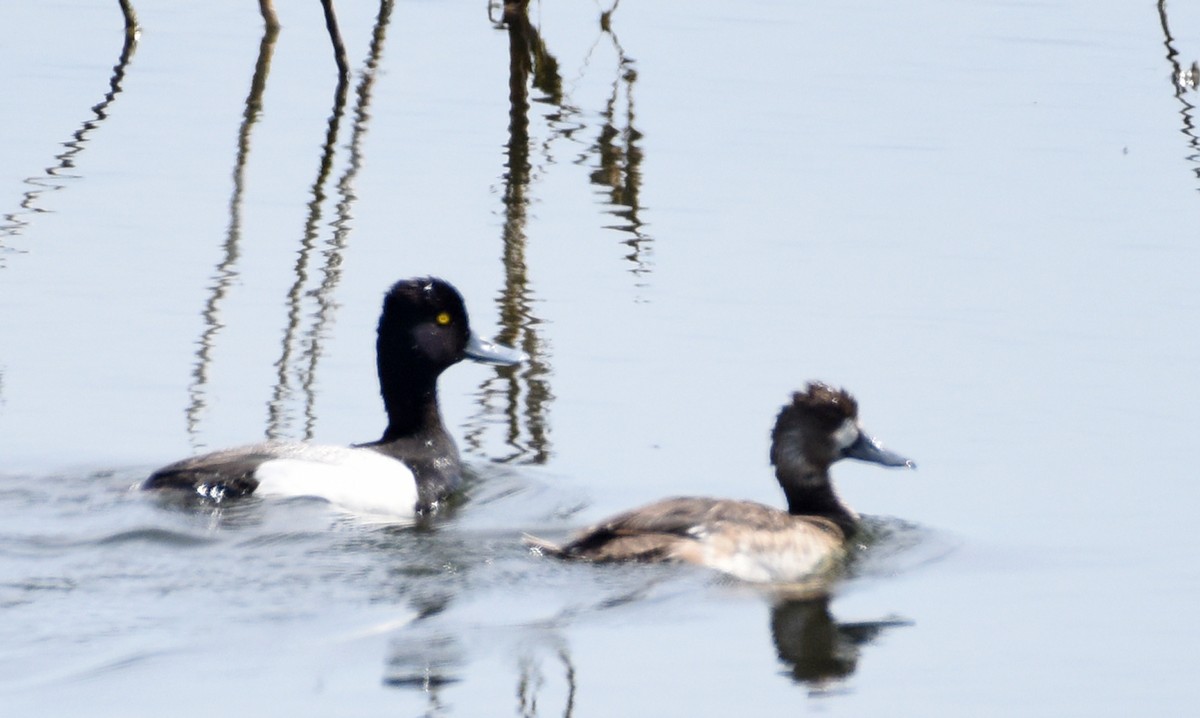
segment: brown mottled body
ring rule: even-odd
[[[526,541],[538,551],[561,558],[599,562],[624,561],[679,561],[707,566],[752,581],[796,582],[826,570],[844,557],[846,541],[858,530],[858,516],[840,501],[829,480],[828,467],[839,458],[850,457],[891,466],[914,466],[910,460],[885,450],[862,430],[857,420],[857,403],[847,392],[811,382],[805,392],[797,392],[778,416],[772,436],[771,459],[789,504],[787,512],[754,502],[696,497],[672,497],[617,515],[582,531],[562,546],[531,537]]]

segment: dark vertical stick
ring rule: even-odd
[[[280,28],[279,21],[273,6],[273,0],[260,0],[260,11],[263,18],[266,29],[276,35]]]
[[[333,6],[333,0],[321,0],[327,27],[335,53],[335,58],[338,68],[341,82],[349,81],[350,73],[346,50],[341,36]]]

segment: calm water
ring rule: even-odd
[[[142,35],[126,44],[116,2],[4,3],[0,127],[0,713],[16,715],[214,715],[635,715],[1183,715],[1194,709],[1200,550],[1192,524],[1200,491],[1193,460],[1199,391],[1200,151],[1192,62],[1200,58],[1200,6],[1143,2],[688,3],[543,3],[506,22],[480,2],[344,3],[337,8],[352,78],[341,91],[319,3],[286,3],[278,36],[265,36],[255,2],[136,2]],[[167,502],[130,490],[152,468],[193,452],[276,435],[344,443],[376,438],[383,426],[371,352],[380,297],[391,281],[416,274],[444,275],[464,292],[478,330],[521,346],[534,360],[517,371],[460,365],[443,378],[443,410],[475,474],[465,501],[433,524],[410,528],[364,523],[308,501],[201,506]],[[872,518],[872,538],[828,596],[783,596],[683,568],[561,566],[526,554],[520,533],[555,536],[612,512],[665,495],[692,493],[782,502],[767,465],[767,432],[778,406],[810,377],[845,385],[858,395],[867,427],[921,465],[916,474],[841,464],[834,471],[846,500]]]

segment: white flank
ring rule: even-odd
[[[261,464],[253,475],[260,482],[255,494],[266,496],[312,497],[326,500],[340,508],[358,514],[403,517],[413,517],[417,500],[416,484],[411,470],[401,462],[370,449],[326,446],[311,446],[309,451],[296,451],[294,455],[269,460]]]

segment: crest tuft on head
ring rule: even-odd
[[[818,381],[810,381],[803,392],[797,392],[793,393],[792,407],[821,415],[826,415],[838,423],[848,418],[856,418],[858,411],[857,401],[845,389],[835,388]]]
[[[858,406],[856,400],[843,389],[837,389],[821,382],[810,381],[804,390],[793,393],[791,402],[783,407],[778,415],[772,433],[771,460],[777,464],[788,450],[808,451],[813,459],[818,457],[824,449],[818,449],[828,437],[846,422],[857,418]],[[809,446],[810,440],[818,443]]]

